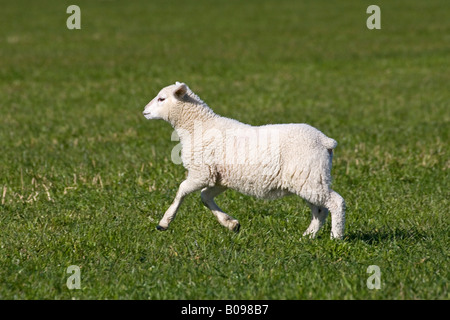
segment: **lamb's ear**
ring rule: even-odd
[[[180,98],[181,98],[185,95],[187,91],[187,87],[186,84],[177,82],[175,87],[174,92],[175,97]]]

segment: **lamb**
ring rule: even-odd
[[[183,200],[188,194],[201,190],[201,201],[216,217],[220,224],[233,231],[239,231],[240,225],[239,221],[221,210],[213,199],[229,188],[245,194],[265,199],[274,199],[294,194],[306,200],[311,210],[311,223],[303,235],[314,238],[331,212],[331,238],[342,239],[344,235],[345,215],[345,203],[343,198],[331,188],[331,173],[333,150],[337,145],[336,141],[328,137],[316,128],[306,124],[272,124],[261,126],[253,126],[231,119],[217,115],[197,95],[192,92],[186,84],[177,82],[162,89],[155,98],[146,105],[143,114],[148,119],[161,119],[170,123],[178,134],[181,145],[181,160],[188,172],[187,177],[180,185],[173,202],[167,210],[157,226],[157,230],[166,230],[174,219]]]

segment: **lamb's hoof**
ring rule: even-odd
[[[240,223],[236,220],[232,222],[231,222],[229,226],[229,228],[230,230],[236,232],[234,233],[238,233],[240,230]]]
[[[165,231],[168,229],[159,225],[157,225],[156,229],[160,231]]]
[[[316,238],[317,230],[316,232],[310,231],[309,232],[308,230],[304,232],[302,236],[304,237],[302,238],[309,239],[314,239]]]
[[[344,236],[343,232],[333,232],[332,230],[330,237],[331,239],[336,240],[343,240]]]

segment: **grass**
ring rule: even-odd
[[[3,5],[0,20],[0,299],[448,299],[449,261],[449,100],[450,7],[448,1],[380,1],[382,30],[367,30],[366,25],[368,1],[347,1],[338,4],[321,1],[127,1],[76,1],[81,8],[82,30],[66,29],[68,1],[16,1]],[[186,170],[170,161],[170,153],[176,142],[170,141],[172,128],[164,122],[146,122],[142,115],[143,106],[164,86],[183,80],[219,114],[253,124],[307,122],[339,141],[333,164],[334,187],[347,201],[346,237],[342,242],[329,240],[330,220],[316,240],[300,239],[309,222],[309,211],[301,199],[292,197],[263,202],[229,190],[218,198],[219,205],[241,221],[241,232],[235,235],[222,227],[201,203],[198,194],[188,197],[168,232],[156,232],[155,226],[173,199]],[[81,290],[68,290],[66,268],[72,264],[81,267]],[[381,272],[381,290],[369,290],[366,285],[369,265],[379,265]]]

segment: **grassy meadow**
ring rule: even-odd
[[[369,30],[366,26],[368,1],[283,0],[153,1],[33,1],[2,1],[0,26],[0,299],[449,299],[450,99],[450,2],[446,0],[414,1],[376,1],[381,9],[381,30]],[[341,241],[330,241],[330,218],[315,241],[300,237],[309,224],[310,212],[302,198],[290,197],[272,201],[258,200],[230,190],[217,198],[217,204],[241,222],[241,233],[235,234],[222,227],[200,201],[199,192],[187,197],[169,231],[159,232],[155,229],[185,176],[184,168],[171,162],[170,154],[177,141],[171,141],[172,127],[163,121],[146,121],[142,114],[144,106],[165,86],[178,81],[186,82],[216,113],[255,125],[296,122],[311,124],[339,142],[333,161],[333,187],[347,202],[346,237]],[[81,9],[81,30],[66,29],[67,7],[76,3]],[[68,266],[80,266],[81,289],[67,289]],[[381,268],[381,289],[369,289],[366,284],[371,264]]]

